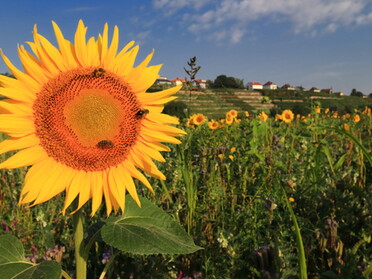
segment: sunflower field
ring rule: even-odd
[[[116,256],[105,278],[370,278],[372,274],[371,218],[372,184],[372,122],[371,109],[367,107],[354,113],[341,115],[325,108],[314,107],[310,115],[295,115],[288,109],[272,118],[266,112],[228,111],[224,119],[208,119],[202,114],[196,114],[180,121],[179,127],[187,132],[180,145],[170,144],[171,152],[162,152],[167,162],[157,165],[168,179],[164,181],[147,177],[154,189],[155,195],[135,181],[139,194],[150,199],[180,223],[201,249],[195,253],[184,255],[136,255],[124,252]],[[27,261],[38,263],[51,259],[61,263],[65,271],[74,277],[74,263],[70,216],[60,214],[64,204],[64,193],[36,207],[19,206],[18,201],[28,167],[11,170],[0,169],[0,234],[12,234],[23,242]],[[98,240],[90,251],[88,266],[88,278],[98,278],[115,249]],[[106,218],[106,209],[102,205],[92,218],[86,211],[85,223],[93,228],[99,226],[102,218]],[[1,155],[2,162],[10,153]],[[6,135],[0,135],[2,141]]]

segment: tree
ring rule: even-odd
[[[242,79],[240,79],[233,77],[229,77],[225,75],[218,75],[213,83],[213,87],[216,88],[236,88],[243,89],[244,87],[244,83]]]
[[[354,88],[355,89],[352,89],[350,96],[352,96],[363,97],[364,95],[362,92],[358,91]]]

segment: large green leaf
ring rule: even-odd
[[[17,238],[11,235],[0,235],[0,279],[37,279],[41,278],[50,279],[59,279],[61,275],[61,266],[57,262],[49,261],[42,262],[41,264],[36,265],[32,263],[25,260],[24,251],[22,244]]]
[[[111,217],[106,220],[106,225],[104,225],[101,232],[103,240],[108,244],[122,251],[137,254],[183,254],[192,253],[202,248],[195,245],[192,239],[179,224],[172,219],[169,215],[145,198],[140,198],[141,204],[141,208],[137,205],[131,197],[127,194],[125,212],[122,217]]]

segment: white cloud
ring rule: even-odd
[[[189,7],[193,9],[197,10],[201,8],[210,2],[212,1],[210,0],[153,0],[153,4],[155,8],[159,9],[163,9],[164,13],[168,15],[172,14],[177,11],[183,8]]]
[[[327,32],[327,33],[334,32],[340,28],[346,26],[367,24],[372,23],[371,0],[365,0],[266,0],[224,0],[212,2],[209,0],[153,0],[154,7],[162,10],[166,13],[174,13],[181,10],[186,10],[183,18],[188,25],[189,31],[199,35],[208,31],[210,35],[208,36],[217,40],[228,39],[232,43],[238,43],[247,31],[250,23],[256,20],[264,19],[268,22],[290,22],[294,33],[305,33],[312,35]],[[188,12],[191,8],[192,13]]]

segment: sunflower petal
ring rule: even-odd
[[[48,156],[47,155],[43,149],[39,146],[34,146],[20,151],[6,160],[4,162],[0,163],[0,169],[4,169],[5,168],[10,169],[24,167],[28,166],[33,165],[46,158]]]
[[[28,119],[24,117],[7,114],[3,114],[1,115],[0,116],[0,131],[6,133],[11,136],[14,137],[20,137],[31,134],[35,133],[35,128],[33,123],[32,120]]]
[[[27,136],[19,138],[9,138],[5,140],[0,143],[0,154],[16,150],[27,148],[38,145],[39,143],[39,139],[34,135],[32,134]]]
[[[92,209],[91,216],[95,216],[94,215],[100,206],[102,202],[103,188],[102,190],[103,179],[103,175],[101,171],[97,172],[92,172],[91,179],[92,179],[91,182],[92,202]]]

